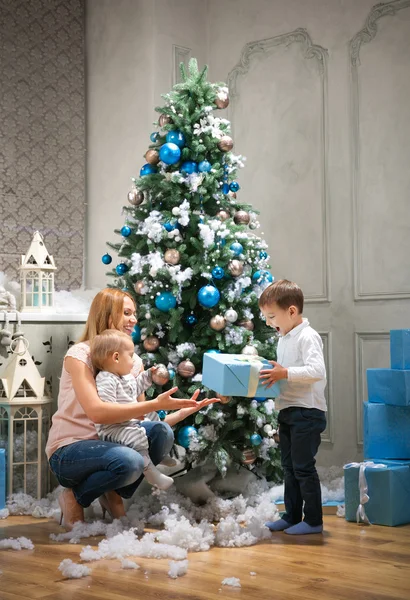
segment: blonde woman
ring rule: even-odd
[[[65,527],[70,530],[76,521],[84,521],[84,508],[89,506],[98,497],[102,506],[114,519],[125,515],[123,498],[131,498],[143,478],[144,459],[136,450],[120,444],[99,440],[94,423],[112,424],[134,419],[150,418],[140,424],[145,428],[149,443],[149,456],[155,466],[170,452],[174,439],[172,426],[217,399],[209,399],[197,402],[198,391],[189,399],[176,399],[171,396],[177,391],[175,387],[147,402],[142,394],[138,399],[138,403],[125,404],[102,402],[97,393],[95,376],[90,357],[90,341],[107,329],[115,329],[130,335],[137,321],[135,304],[131,296],[122,290],[107,288],[98,293],[92,303],[83,335],[80,341],[69,349],[64,359],[58,399],[58,408],[53,417],[46,449],[50,467],[60,484],[65,488],[59,498],[59,502]],[[142,360],[135,354],[132,375],[137,376],[143,369]],[[167,416],[164,422],[159,421],[156,411],[161,409],[178,411]]]

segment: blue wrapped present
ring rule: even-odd
[[[6,453],[5,449],[0,449],[0,509],[5,508],[6,500]]]
[[[344,469],[345,491],[345,517],[347,521],[368,522],[380,525],[395,526],[410,523],[410,468],[409,464],[393,465],[381,461],[377,464],[373,462],[355,463],[345,465]]]
[[[410,370],[376,369],[367,369],[368,398],[369,402],[378,403],[383,403],[400,406],[410,406]]]
[[[390,349],[391,369],[410,369],[410,329],[404,329],[400,330],[390,330]]]
[[[410,407],[393,406],[386,404],[380,404],[364,402],[363,414],[364,428],[364,455],[376,459],[410,459]]]
[[[268,388],[261,384],[259,377],[261,369],[271,369],[272,365],[267,360],[260,357],[237,354],[229,354],[205,353],[203,361],[202,381],[203,385],[216,392],[222,395],[229,396],[256,397],[276,398],[281,393],[278,382]]]

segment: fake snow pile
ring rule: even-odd
[[[221,583],[226,586],[236,587],[240,588],[241,586],[240,579],[238,578],[232,577],[230,578],[225,578]]]
[[[170,561],[169,564],[170,568],[168,572],[168,576],[171,578],[175,579],[186,574],[188,569],[188,560],[184,560],[182,561]]]
[[[10,549],[19,551],[24,549],[33,550],[34,546],[33,542],[29,539],[25,537],[20,537],[18,538],[11,538],[5,539],[0,541],[0,549]]]
[[[91,569],[84,565],[74,563],[71,559],[64,559],[60,564],[58,568],[62,572],[63,577],[71,579],[77,578],[81,578],[86,576],[91,575]]]

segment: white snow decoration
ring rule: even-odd
[[[6,508],[2,509],[0,509],[0,519],[5,519],[9,517],[9,510]]]
[[[187,356],[189,356],[194,355],[196,351],[196,347],[194,343],[185,342],[176,346],[176,350],[178,357],[183,358]]]
[[[229,93],[228,87],[224,86],[220,86],[222,87],[219,87],[217,92],[216,95],[220,100],[226,100],[228,97],[228,91]]]
[[[251,576],[255,576],[258,574],[255,572],[251,571],[250,574]]]
[[[186,574],[188,569],[188,560],[184,560],[182,561],[169,561],[169,566],[170,568],[168,572],[168,576],[171,578],[175,579]]]
[[[268,416],[272,415],[275,409],[275,404],[273,400],[271,399],[267,399],[263,404],[265,412]]]
[[[25,537],[20,537],[16,538],[8,538],[0,541],[0,549],[10,549],[19,551],[24,549],[33,550],[34,546],[33,542],[29,539]]]
[[[136,570],[142,568],[137,563],[131,560],[127,559],[122,559],[121,564],[122,568],[125,569],[132,569]]]
[[[200,426],[198,430],[198,433],[204,438],[211,441],[217,441],[219,436],[219,435],[213,424],[209,424],[209,425]]]
[[[225,578],[222,582],[221,581],[222,585],[228,586],[241,588],[241,586],[240,579],[235,577],[231,577],[229,578]]]
[[[231,327],[227,327],[225,330],[225,339],[228,344],[239,345],[243,345],[244,339],[242,331]]]
[[[175,546],[191,551],[208,551],[213,544],[214,538],[213,525],[204,520],[197,524],[191,524],[186,516],[175,517],[177,516],[169,516],[164,523],[165,529],[155,534],[155,539],[162,544],[166,545]]]
[[[75,314],[88,313],[93,299],[100,290],[99,288],[93,288],[88,290],[81,288],[69,291],[63,290],[54,292],[54,306],[56,314]]]
[[[195,374],[192,378],[191,381],[194,382],[201,382],[202,380],[202,375],[201,373],[197,373],[199,374]]]
[[[209,248],[214,242],[215,238],[215,231],[211,229],[211,227],[207,224],[203,223],[199,223],[200,236],[203,241],[203,244],[205,248]]]
[[[337,507],[337,509],[336,516],[341,518],[345,518],[345,506],[346,505],[342,504]]]
[[[186,198],[179,207],[179,214],[178,221],[182,226],[186,226],[188,225],[190,220],[189,216],[191,211],[190,210],[190,205],[188,200]]]
[[[60,564],[58,568],[61,572],[63,576],[69,579],[87,577],[85,576],[91,575],[91,569],[84,565],[74,563],[71,559],[64,559]]]

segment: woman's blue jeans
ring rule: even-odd
[[[114,490],[123,498],[131,498],[143,478],[144,459],[138,452],[126,446],[96,439],[79,441],[60,448],[54,452],[49,461],[50,467],[60,484],[64,487],[72,489],[78,503],[84,507],[88,507],[94,500],[108,491]],[[149,454],[152,461],[155,465],[162,461],[172,448],[174,437],[171,427],[164,422],[150,421],[143,421],[140,426],[145,427],[149,443]]]

